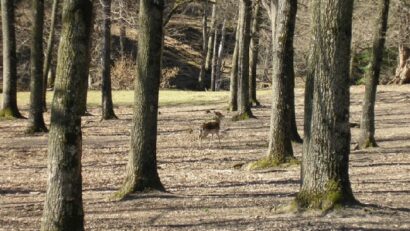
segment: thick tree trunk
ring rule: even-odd
[[[379,0],[379,4],[378,15],[377,19],[375,23],[373,41],[372,58],[370,63],[370,67],[369,71],[366,75],[366,82],[362,113],[360,128],[361,129],[359,141],[358,148],[362,148],[377,147],[374,135],[375,135],[375,114],[374,109],[376,101],[376,96],[377,86],[379,81],[380,71],[381,66],[383,57],[383,52],[387,27],[389,6],[390,0]]]
[[[224,51],[225,42],[226,32],[226,21],[224,18],[222,25],[221,34],[221,38],[219,44],[216,66],[216,72],[215,76],[216,80],[216,87],[215,85],[216,90],[219,90],[220,88],[222,76],[221,77],[221,72],[223,68],[222,65],[223,65]]]
[[[43,105],[44,111],[47,111],[46,100],[47,85],[48,86],[53,87],[54,85],[54,81],[53,76],[50,80],[50,84],[48,84],[48,77],[50,73],[50,69],[52,58],[52,53],[54,45],[54,35],[56,20],[57,11],[59,3],[59,0],[54,0],[53,2],[51,18],[50,33],[48,39],[46,51],[44,60],[43,75]]]
[[[239,26],[239,35],[238,68],[238,114],[232,118],[235,120],[243,120],[254,117],[251,110],[251,106],[249,100],[249,58],[250,36],[250,27],[252,6],[252,2],[249,0],[240,0]]]
[[[58,53],[57,76],[55,87],[55,92],[51,109],[51,122],[48,147],[48,183],[42,221],[41,230],[84,230],[84,215],[82,203],[82,183],[81,168],[82,146],[81,119],[78,113],[79,107],[78,98],[84,89],[77,87],[88,77],[90,56],[89,53],[90,35],[92,26],[92,1],[88,0],[73,0],[69,1],[64,1],[63,10],[63,22],[61,40]]]
[[[209,73],[211,70],[212,61],[213,53],[214,41],[216,25],[216,17],[217,7],[215,2],[212,6],[211,22],[210,29],[208,36],[208,40],[206,60],[205,67],[206,72]]]
[[[238,20],[238,24],[236,29],[235,38],[235,43],[234,50],[232,58],[231,70],[230,77],[230,102],[229,109],[232,113],[233,112],[238,110],[238,64],[239,44],[239,17]]]
[[[131,150],[127,167],[127,175],[123,185],[116,195],[117,198],[121,199],[132,193],[137,192],[151,190],[164,190],[157,171],[157,161],[156,157],[158,102],[160,75],[161,77],[162,42],[163,32],[162,25],[164,0],[155,1],[147,0],[141,0],[139,13],[140,31],[138,38],[139,46],[137,57],[137,76],[135,82],[135,98],[133,123],[133,127],[131,133]]]
[[[305,136],[303,150],[301,176],[302,181],[300,191],[295,199],[299,208],[316,208],[327,210],[337,205],[345,205],[356,203],[352,191],[348,173],[350,145],[349,108],[349,69],[353,0],[331,1],[313,0],[310,6],[313,12],[312,21],[312,36],[315,42],[312,43],[308,76],[306,87],[305,118]]]
[[[29,122],[26,132],[30,134],[40,132],[46,132],[48,131],[45,124],[43,116],[44,99],[43,68],[43,45],[42,40],[43,36],[44,14],[44,0],[32,0],[32,21],[33,19],[32,29],[31,52],[30,51],[31,75],[31,81],[30,86],[31,90],[30,99]]]
[[[114,112],[113,107],[112,95],[111,82],[111,0],[102,0],[103,6],[104,17],[103,22],[103,37],[102,60],[102,120],[118,119]]]
[[[250,101],[251,105],[260,106],[260,102],[257,100],[256,93],[256,89],[257,69],[259,50],[259,35],[260,25],[262,21],[260,6],[260,0],[256,0],[255,2],[254,0],[253,15],[251,31],[250,54],[250,72],[249,91]]]
[[[3,96],[2,103],[0,111],[0,117],[15,118],[23,118],[18,109],[17,102],[17,71],[16,46],[14,9],[15,11],[14,0],[1,0],[2,27],[3,49]]]
[[[210,89],[211,91],[215,91],[216,83],[216,77],[217,59],[217,55],[218,39],[217,39],[219,34],[217,33],[219,32],[218,28],[215,28],[214,35],[213,52],[211,53],[215,54],[212,56],[211,73],[211,84]]]
[[[205,68],[207,51],[208,39],[208,31],[207,27],[208,13],[208,0],[204,0],[203,2],[203,6],[202,25],[202,51],[201,64],[199,76],[198,81],[198,85],[199,89],[203,90],[205,85],[205,80],[206,72]]]

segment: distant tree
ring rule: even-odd
[[[92,23],[92,10],[93,5],[91,0],[65,0],[63,5],[62,14],[63,21],[61,39],[58,52],[57,73],[53,100],[51,108],[51,121],[48,146],[48,183],[42,221],[41,230],[84,230],[84,214],[82,202],[82,183],[81,168],[82,146],[81,118],[78,113],[82,98],[80,97],[85,89],[80,87],[84,79],[88,77],[90,57],[89,52]]]
[[[262,17],[260,8],[261,4],[260,0],[255,0],[253,3],[253,9],[252,20],[251,31],[250,54],[250,64],[249,91],[250,101],[251,105],[259,106],[260,102],[257,100],[256,93],[256,87],[257,69],[259,50],[259,35],[260,25],[262,22]]]
[[[377,145],[376,141],[374,137],[375,131],[375,117],[374,108],[375,106],[377,86],[379,81],[380,71],[383,58],[383,53],[387,29],[388,15],[390,0],[378,0],[379,4],[376,18],[374,27],[373,44],[372,55],[370,63],[370,68],[366,76],[366,83],[360,129],[361,129],[359,141],[358,148],[363,148],[376,147]]]
[[[218,27],[216,27],[214,32],[214,36],[213,41],[214,39],[213,46],[212,58],[211,67],[211,84],[210,89],[211,91],[215,91],[216,87],[216,76],[217,68],[217,56],[218,38],[219,32]]]
[[[208,47],[206,59],[205,69],[209,74],[211,70],[211,69],[213,53],[214,41],[216,27],[217,9],[217,5],[215,1],[212,5],[211,22],[209,31],[208,36],[208,44],[207,49]]]
[[[229,109],[232,113],[233,112],[238,110],[238,73],[239,43],[239,17],[235,35],[235,42],[234,51],[232,56],[232,60],[230,78],[230,96]]]
[[[353,0],[340,0],[332,1],[312,0],[310,7],[312,11],[312,39],[309,61],[309,68],[306,83],[305,114],[305,123],[303,151],[301,173],[301,186],[295,202],[302,209],[319,209],[326,210],[331,209],[335,206],[343,206],[356,203],[352,191],[348,173],[350,145],[349,108],[349,65],[352,30],[352,22]]]
[[[207,26],[208,14],[208,4],[209,6],[208,0],[204,0],[202,4],[203,5],[202,22],[202,46],[201,63],[199,76],[198,81],[199,89],[204,89],[205,83],[204,81],[205,79],[206,72],[205,68],[207,52],[208,38],[208,30]]]
[[[238,67],[238,114],[233,117],[233,120],[243,120],[254,117],[251,110],[251,106],[249,100],[249,58],[250,36],[250,29],[252,6],[252,1],[248,0],[240,0],[239,5],[239,34]]]
[[[223,69],[223,62],[226,37],[226,19],[223,19],[221,31],[220,41],[218,45],[217,59],[216,66],[215,77],[216,81],[216,90],[219,90],[222,78],[221,73]]]
[[[3,52],[3,96],[2,103],[0,111],[0,117],[17,118],[23,118],[19,111],[17,104],[17,69],[16,48],[15,25],[15,12],[14,0],[1,0],[2,28]]]
[[[164,0],[140,0],[139,22],[140,22],[138,39],[139,43],[139,47],[137,57],[137,76],[135,80],[135,91],[134,108],[133,125],[131,133],[131,149],[127,166],[127,171],[125,180],[122,186],[115,196],[119,199],[123,198],[134,192],[139,192],[149,190],[164,190],[157,171],[157,163],[156,156],[158,106],[159,85],[161,73],[161,65],[163,42],[163,31],[162,24],[163,16]]]
[[[44,0],[32,0],[32,33],[30,58],[31,68],[31,81],[30,86],[31,90],[30,99],[29,122],[28,127],[26,131],[28,133],[47,132],[48,131],[45,124],[43,116],[44,102],[44,98],[43,69],[43,63],[44,59],[43,54],[43,37],[44,15]]]
[[[102,27],[103,31],[103,36],[102,59],[102,120],[118,119],[114,112],[113,105],[112,97],[111,80],[111,0],[104,0],[101,2],[103,5],[103,23]]]

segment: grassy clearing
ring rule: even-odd
[[[191,105],[196,106],[211,104],[226,103],[229,101],[229,92],[227,91],[210,92],[196,91],[168,90],[160,90],[160,106],[187,106]],[[115,106],[129,106],[133,104],[134,95],[134,91],[113,91],[113,99]],[[101,104],[101,91],[88,91],[88,100],[87,104],[93,107],[97,106]],[[30,92],[18,92],[18,103],[20,107],[26,107],[29,105],[30,97]],[[52,96],[53,92],[47,92],[47,104],[51,104]],[[270,90],[262,90],[257,93],[262,96],[270,94]],[[0,100],[2,100],[2,97],[0,93]]]

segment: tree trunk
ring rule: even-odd
[[[15,18],[14,12],[15,8],[14,4],[14,0],[1,0],[2,25],[3,47],[3,98],[1,107],[0,112],[0,117],[13,118],[24,118],[20,113],[17,104],[17,68],[16,49],[15,26]]]
[[[140,31],[138,38],[139,46],[137,57],[137,76],[135,80],[135,89],[133,127],[131,133],[131,150],[127,167],[127,175],[123,185],[116,195],[117,198],[121,199],[132,193],[137,192],[151,190],[164,190],[157,171],[156,147],[157,139],[157,127],[158,105],[159,85],[161,73],[162,45],[163,29],[162,25],[164,1],[162,0],[155,1],[147,0],[141,0],[139,13]]]
[[[235,43],[234,50],[232,58],[231,70],[230,79],[230,103],[229,108],[231,112],[237,111],[238,109],[238,66],[239,36],[239,17],[238,20],[238,24],[236,29],[235,38]]]
[[[224,18],[222,25],[221,33],[221,37],[219,45],[217,58],[216,67],[216,77],[215,75],[216,83],[216,90],[219,90],[220,88],[222,76],[221,77],[221,72],[223,68],[222,65],[224,55],[224,51],[226,32],[226,21]]]
[[[209,35],[208,40],[208,44],[207,49],[208,47],[206,58],[205,69],[208,74],[211,70],[212,60],[213,55],[214,39],[215,32],[216,26],[216,10],[217,12],[216,1],[212,6],[211,22]]]
[[[362,148],[377,147],[377,145],[374,137],[375,131],[375,116],[374,109],[376,101],[376,94],[378,82],[379,82],[380,70],[383,58],[383,53],[387,28],[389,6],[390,0],[379,0],[379,4],[378,15],[377,19],[375,23],[374,32],[373,42],[372,57],[370,64],[370,68],[366,76],[365,94],[364,97],[361,121],[360,129],[361,129],[359,141],[358,148]]]
[[[214,41],[213,45],[214,45],[212,54],[213,53],[214,55],[212,56],[211,73],[211,88],[210,86],[211,91],[215,91],[216,83],[216,75],[217,61],[217,57],[218,37],[218,32],[219,32],[218,28],[215,28],[214,35]]]
[[[50,33],[48,39],[46,51],[44,60],[43,75],[43,105],[44,111],[47,111],[46,100],[46,95],[48,83],[48,76],[50,72],[50,67],[52,59],[52,54],[54,43],[54,35],[56,18],[59,1],[60,0],[54,0],[53,2],[51,18]],[[54,86],[54,78],[52,81],[52,85],[50,85],[50,87]]]
[[[238,72],[238,110],[239,110],[237,115],[233,117],[233,120],[244,120],[254,117],[251,111],[251,106],[249,100],[249,58],[250,36],[250,28],[252,4],[251,0],[240,0],[239,26],[239,42],[238,61],[239,65]]]
[[[32,0],[32,21],[33,19],[32,28],[31,51],[30,53],[31,79],[30,88],[31,88],[30,99],[29,122],[26,132],[30,134],[40,132],[46,132],[48,131],[45,124],[43,116],[44,98],[43,70],[43,45],[42,40],[43,36],[44,14],[44,0]]]
[[[78,87],[88,77],[90,56],[89,51],[91,29],[92,27],[92,1],[88,0],[72,0],[70,1],[64,1],[63,10],[63,21],[61,39],[58,55],[57,74],[53,102],[51,108],[51,122],[48,147],[48,183],[44,208],[42,221],[41,230],[84,230],[84,215],[82,203],[82,183],[81,168],[82,146],[81,119],[78,113],[79,108],[78,97],[82,94],[83,88]]]
[[[113,107],[112,95],[111,82],[111,0],[102,0],[104,16],[103,23],[103,33],[102,68],[102,120],[118,119],[114,112]]]
[[[260,0],[256,0],[255,2],[254,0],[253,15],[251,31],[250,56],[250,72],[249,91],[250,101],[251,105],[260,106],[260,102],[257,100],[256,93],[256,87],[257,69],[259,50],[259,35],[260,25],[262,22],[262,17],[260,9]]]
[[[331,1],[313,0],[310,6],[313,12],[312,21],[312,36],[315,42],[312,43],[306,87],[305,118],[305,136],[303,148],[301,175],[302,181],[300,191],[295,199],[299,208],[304,208],[328,210],[338,205],[346,205],[356,203],[352,191],[348,173],[350,145],[349,108],[349,62],[350,56],[353,0]]]
[[[204,0],[203,3],[203,7],[202,26],[202,52],[200,72],[198,80],[198,85],[200,90],[204,89],[205,83],[206,70],[205,69],[207,51],[208,37],[207,21],[208,15],[208,0]]]

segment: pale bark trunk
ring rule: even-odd
[[[216,3],[214,3],[212,7],[211,21],[210,30],[208,36],[208,44],[207,49],[208,47],[206,58],[205,69],[208,74],[211,70],[212,61],[213,53],[214,41],[214,37],[216,26],[216,16],[217,10]]]
[[[349,105],[349,66],[351,39],[353,0],[337,1],[329,1],[313,0],[311,4],[312,13],[312,36],[315,42],[312,42],[306,88],[305,117],[305,136],[303,148],[301,175],[302,182],[296,201],[300,208],[317,208],[325,210],[330,209],[337,205],[348,205],[356,202],[352,192],[348,171],[350,146]]]
[[[82,146],[81,118],[78,113],[80,105],[78,99],[84,88],[77,87],[88,77],[90,56],[89,53],[90,37],[92,25],[92,1],[88,0],[73,0],[71,1],[64,1],[63,10],[63,24],[61,38],[58,55],[57,76],[53,101],[51,108],[51,122],[48,147],[48,183],[42,221],[41,230],[84,230],[84,215],[82,201],[82,183],[81,168]]]
[[[250,72],[249,91],[250,101],[251,105],[260,106],[260,102],[257,100],[256,93],[256,89],[257,69],[259,50],[259,35],[260,25],[262,21],[260,6],[260,0],[256,0],[254,3],[253,12],[253,17],[251,31],[250,55]]]
[[[213,52],[211,53],[215,54],[212,56],[211,73],[211,84],[210,89],[211,91],[215,91],[216,83],[216,76],[217,60],[217,56],[218,38],[217,40],[219,31],[218,28],[215,28],[214,35],[214,43]]]
[[[226,33],[226,21],[224,18],[222,25],[221,34],[221,38],[219,44],[217,59],[216,66],[216,77],[215,75],[216,83],[216,87],[215,85],[216,90],[219,90],[220,88],[222,76],[221,77],[221,72],[223,68],[222,65],[223,64],[224,52],[225,41]]]
[[[239,17],[238,20],[238,24],[236,29],[235,38],[235,43],[234,50],[232,58],[231,70],[230,77],[230,103],[229,108],[231,112],[239,110],[238,109],[238,60],[239,40]]]
[[[205,80],[206,72],[205,68],[207,51],[208,39],[208,31],[207,27],[208,13],[208,0],[204,0],[203,2],[203,6],[202,25],[202,51],[201,64],[199,76],[198,81],[198,85],[200,90],[203,90],[205,85]]]

